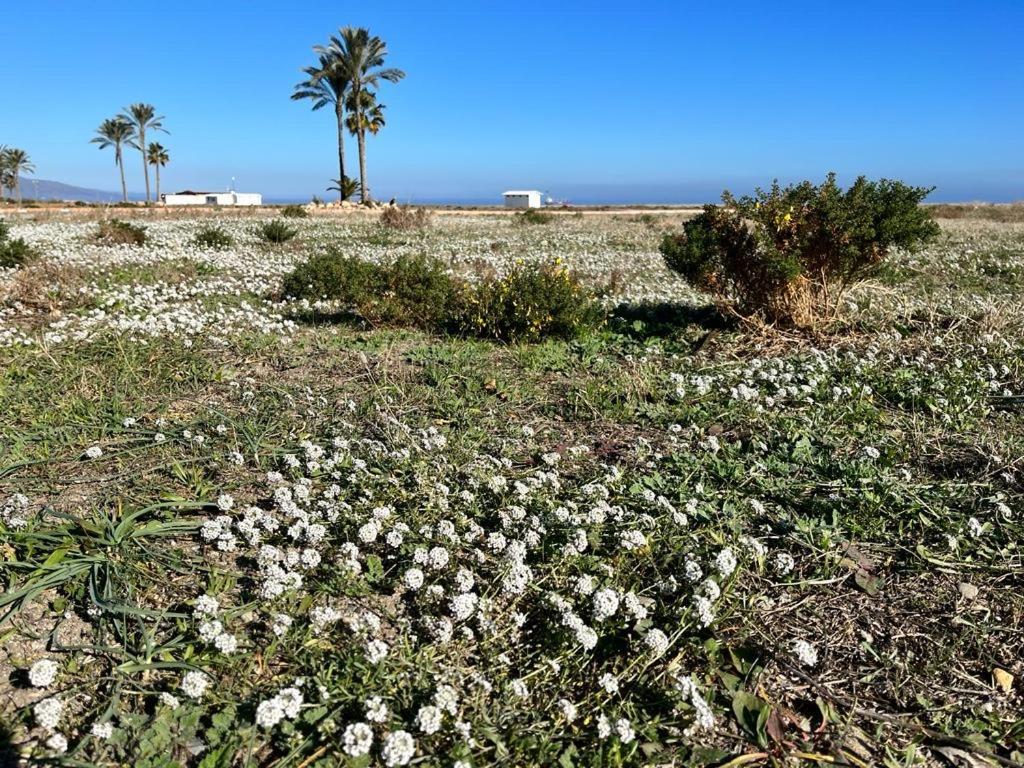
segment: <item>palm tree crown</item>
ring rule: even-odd
[[[127,107],[120,117],[132,123],[138,138],[135,148],[139,149],[142,156],[146,191],[146,199],[147,203],[151,201],[147,158],[146,153],[146,131],[160,131],[167,133],[163,126],[163,116],[156,115],[156,110],[152,105],[144,103],[135,103]]]

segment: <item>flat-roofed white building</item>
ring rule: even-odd
[[[178,193],[162,195],[163,203],[168,206],[262,206],[262,195],[258,193],[241,193],[232,191],[219,193],[211,192],[205,192],[184,191]]]
[[[511,190],[503,193],[505,207],[512,208],[540,208],[542,205],[542,192],[534,190]]]

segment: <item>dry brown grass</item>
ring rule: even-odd
[[[10,279],[0,283],[0,302],[8,306],[17,305],[29,314],[36,315],[42,320],[44,315],[60,315],[63,311],[79,306],[87,300],[79,290],[86,282],[86,272],[78,267],[57,264],[46,260],[40,260],[31,263],[13,273]]]
[[[395,206],[388,206],[382,212],[379,220],[382,226],[392,229],[400,230],[423,229],[431,224],[431,214],[426,208],[414,208]]]
[[[1016,202],[1009,204],[975,203],[967,204],[935,204],[926,206],[935,218],[980,220],[1011,223],[1016,222],[1024,222],[1024,202]]]

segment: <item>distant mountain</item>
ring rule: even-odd
[[[92,203],[112,203],[121,201],[121,193],[99,190],[75,186],[56,181],[23,177],[20,179],[22,196],[24,200],[34,199],[43,200],[80,201]],[[144,200],[144,195],[129,192],[129,200]]]

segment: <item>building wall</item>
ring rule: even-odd
[[[167,194],[162,197],[166,206],[201,206],[205,205],[230,206],[262,206],[262,195],[257,193],[212,193],[208,195],[181,195]],[[207,202],[212,199],[215,203]]]
[[[540,193],[532,193],[527,195],[507,195],[504,197],[505,207],[512,208],[537,208],[541,207]]]
[[[185,195],[179,195],[167,194],[163,196],[165,205],[172,206],[201,205],[205,203],[205,196]]]

